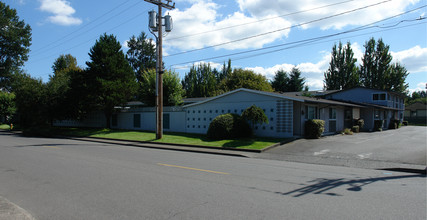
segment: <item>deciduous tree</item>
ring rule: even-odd
[[[163,104],[166,106],[173,106],[178,105],[182,103],[182,97],[184,93],[178,74],[170,71],[165,71],[163,75]],[[139,95],[142,102],[146,105],[150,106],[154,106],[156,102],[156,73],[154,69],[151,69],[144,73],[139,83],[140,83],[143,90],[141,90]]]
[[[28,60],[28,54],[30,50],[29,48],[31,44],[31,27],[22,20],[17,15],[16,10],[11,8],[3,2],[0,2],[0,88],[8,87],[9,85],[10,79],[13,73]]]
[[[336,44],[332,47],[331,59],[330,64],[328,70],[324,74],[325,79],[324,80],[326,90],[333,90],[346,89],[354,87],[359,85],[359,73],[358,69],[356,65],[357,60],[354,55],[350,42],[347,42],[346,46],[343,46],[341,42],[339,42],[338,49]]]
[[[246,70],[239,68],[233,70],[231,74],[226,77],[221,83],[220,88],[221,89],[225,92],[230,91],[241,88],[245,88],[250,89],[262,91],[273,92],[273,89],[268,81],[264,75],[258,74],[251,70]]]

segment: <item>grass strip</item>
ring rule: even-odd
[[[143,141],[165,143],[178,144],[197,145],[224,148],[253,149],[260,150],[282,141],[285,139],[271,138],[259,138],[259,137],[239,139],[219,140],[208,140],[205,135],[198,134],[178,133],[164,133],[162,140],[156,140],[156,136],[154,132],[142,131],[117,130],[107,129],[93,129],[71,128],[66,129],[61,129],[60,133],[64,135],[84,137],[89,137],[106,138],[139,141]]]

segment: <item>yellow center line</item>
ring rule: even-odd
[[[181,166],[175,165],[166,164],[158,163],[158,165],[170,167],[180,168],[185,169],[199,171],[213,173],[219,174],[230,175],[230,173],[221,172],[217,171],[207,170],[194,168]]]
[[[45,148],[49,148],[60,149],[62,148],[51,146],[43,146]]]

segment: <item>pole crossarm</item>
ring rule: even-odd
[[[170,5],[172,1],[168,0],[166,0],[166,3],[165,3],[161,0],[143,0],[145,1],[153,4],[158,5],[160,6],[168,9],[171,10],[175,8],[175,3],[172,4],[174,5]]]

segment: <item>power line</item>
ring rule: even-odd
[[[272,46],[258,49],[250,50],[223,55],[212,57],[185,62],[170,65],[169,67],[182,65],[190,63],[200,62],[205,60],[209,60],[227,57],[255,52],[265,50],[282,47],[289,46],[287,47],[265,52],[254,55],[250,55],[249,57],[244,57],[247,58],[267,54],[293,48],[311,44],[314,42],[332,37],[364,30],[372,28],[387,28],[394,27],[404,22],[410,22],[423,20],[426,18],[421,18],[410,20],[406,20],[400,21],[396,24],[391,26],[386,27],[382,27],[377,25],[373,26],[373,25],[402,15],[407,14],[425,7],[427,7],[427,5],[422,6],[402,13],[365,25],[349,30],[341,32],[308,39],[287,43]],[[244,58],[239,58],[242,59]]]
[[[362,7],[343,12],[329,16],[302,23],[284,28],[279,29],[247,37],[238,39],[236,40],[225,42],[218,44],[200,48],[195,49],[172,54],[164,57],[169,57],[184,54],[193,52],[207,49],[225,45],[228,44],[235,43],[241,41],[266,35],[282,31],[293,28],[298,27],[317,22],[321,21],[335,17],[361,10],[371,7],[386,3],[386,2],[390,2],[392,0],[388,0]]]
[[[165,41],[170,41],[174,40],[179,39],[196,36],[200,35],[214,32],[228,29],[237,27],[265,21],[289,16],[307,12],[316,10],[329,7],[347,3],[354,1],[356,0],[347,0],[349,1],[345,1],[331,4],[318,7],[291,13],[277,16],[268,18],[261,19],[251,22],[244,23],[236,25],[226,27],[208,31],[204,32],[200,32],[198,33],[180,36],[172,38],[165,39]]]
[[[115,29],[121,27],[122,25],[127,23],[137,18],[142,15],[147,13],[150,10],[147,10],[140,13],[121,23],[114,27],[109,29],[106,31],[104,32],[110,32]],[[73,46],[63,50],[60,54],[63,54],[67,52],[68,51],[86,44],[90,42],[99,37],[99,35],[92,37],[89,39],[83,42],[77,44]],[[37,62],[54,56],[58,53],[55,53],[55,54],[44,57],[39,59],[33,60],[30,61],[32,62]]]
[[[131,1],[129,0],[123,3],[122,3],[98,17],[92,21],[86,24],[80,28],[72,32],[49,44],[47,44],[51,46],[45,47],[43,47],[39,49],[34,51],[32,55],[34,56],[45,53],[62,45],[61,43],[68,39],[75,39],[74,35],[79,32],[83,30],[87,27],[104,17],[110,13],[116,10],[127,3]],[[96,25],[99,26],[103,24],[104,24],[112,19],[117,17],[117,16],[126,12],[130,9],[141,3],[141,1],[136,2],[138,3],[132,4],[132,5],[117,13],[98,24]]]

